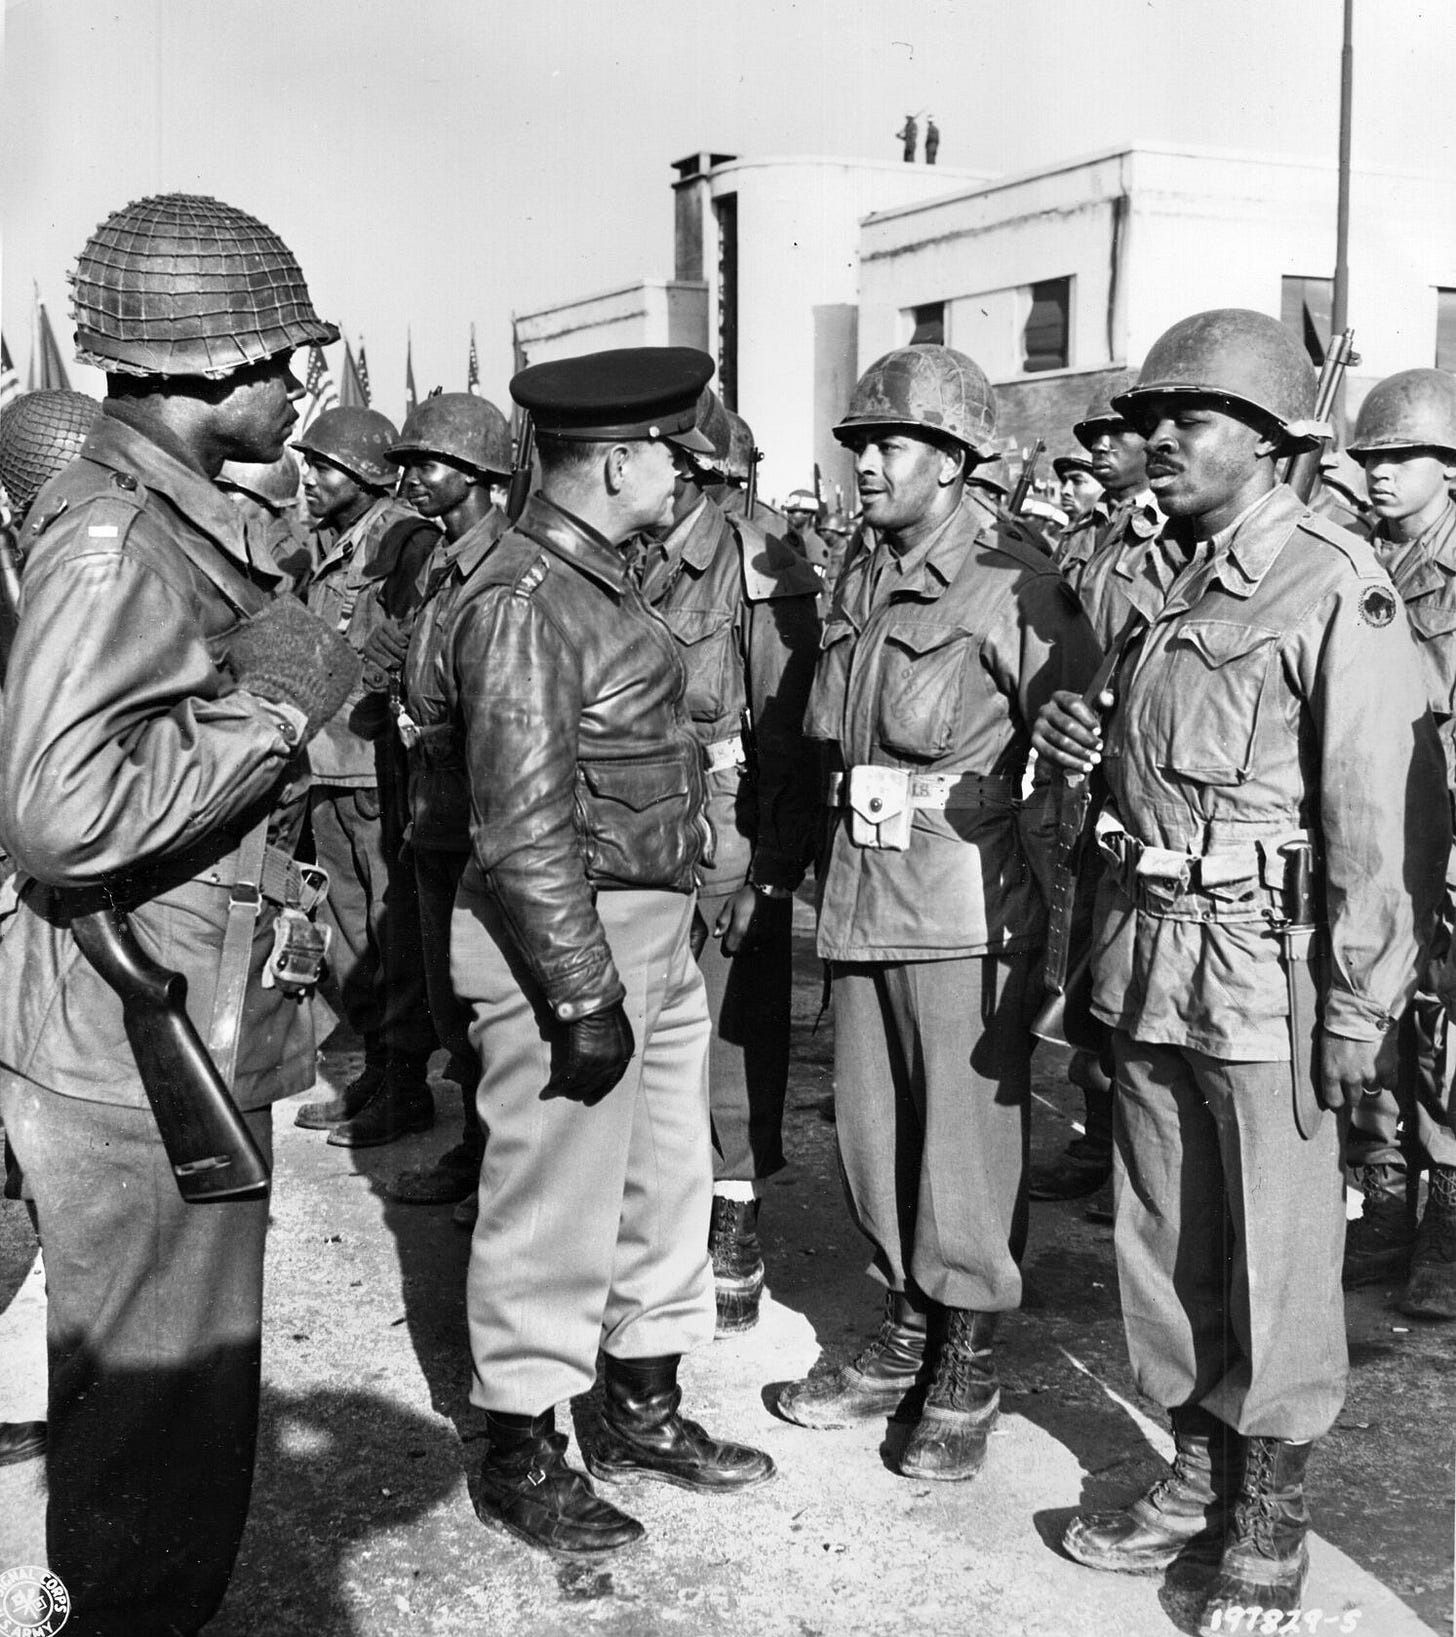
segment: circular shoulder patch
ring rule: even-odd
[[[1396,600],[1394,592],[1383,586],[1371,586],[1362,593],[1358,605],[1360,617],[1372,627],[1380,628],[1390,625],[1394,619],[1396,610]]]

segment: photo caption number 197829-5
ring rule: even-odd
[[[1362,1610],[1328,1611],[1316,1608],[1287,1611],[1266,1609],[1259,1605],[1232,1605],[1213,1612],[1209,1630],[1220,1633],[1269,1634],[1295,1634],[1340,1633],[1347,1637],[1358,1629]]]

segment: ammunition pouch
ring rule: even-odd
[[[704,744],[704,771],[709,774],[734,769],[744,769],[747,765],[747,755],[743,735],[739,733]]]
[[[850,839],[855,845],[878,850],[906,850],[910,844],[915,810],[947,811],[987,807],[1012,812],[1019,806],[1016,783],[1010,778],[972,773],[915,773],[906,769],[860,763],[841,773],[830,774],[827,805],[848,810]]]

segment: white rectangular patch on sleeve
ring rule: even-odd
[[[113,539],[119,537],[119,530],[117,526],[112,524],[89,525],[88,536],[93,539],[102,538],[108,538]]]

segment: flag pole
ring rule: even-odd
[[[1336,251],[1331,310],[1331,338],[1342,334],[1348,326],[1348,258],[1353,70],[1353,0],[1343,0],[1343,27],[1341,66]],[[1333,408],[1333,418],[1339,442],[1343,442],[1345,426],[1345,387],[1342,379]]]

